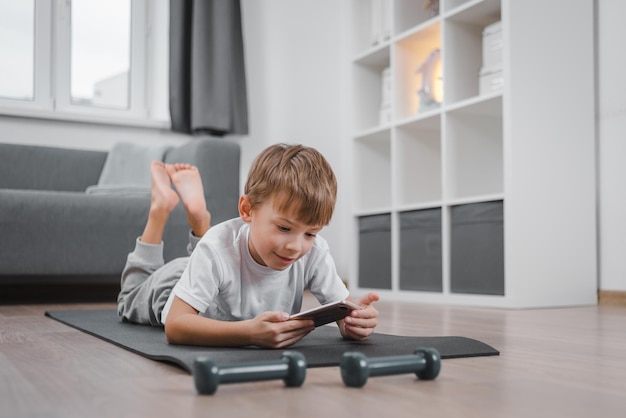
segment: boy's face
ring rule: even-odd
[[[316,235],[323,227],[307,225],[300,222],[291,214],[279,212],[274,209],[272,198],[251,210],[245,194],[240,201],[240,215],[244,221],[250,223],[250,229],[248,245],[250,253],[256,262],[275,270],[284,270],[308,252],[314,243]]]

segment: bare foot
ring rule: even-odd
[[[147,221],[140,239],[145,243],[154,244],[158,244],[162,242],[162,238],[165,226],[171,212],[176,206],[180,200],[176,192],[172,189],[169,175],[163,162],[157,161],[153,161],[150,168],[151,172],[151,203]]]
[[[187,213],[188,221],[191,228],[194,234],[199,237],[203,236],[210,227],[211,218],[206,206],[203,187],[200,175],[197,167],[187,164],[178,164],[166,164],[165,167],[172,183],[173,183]]]
[[[163,162],[157,161],[153,161],[151,164],[151,211],[156,211],[168,214],[175,208],[179,201],[179,198],[176,192],[172,189],[170,177]]]

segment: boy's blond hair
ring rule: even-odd
[[[253,209],[268,199],[273,198],[274,208],[281,212],[292,214],[299,221],[307,225],[327,225],[330,221],[335,207],[337,188],[336,178],[332,169],[324,157],[318,151],[313,148],[301,145],[276,144],[267,148],[257,156],[252,165],[245,185],[244,192],[248,197]]]

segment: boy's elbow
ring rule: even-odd
[[[173,323],[176,321],[166,321],[164,328],[167,344],[181,344],[181,337],[180,332],[177,327]]]

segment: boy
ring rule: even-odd
[[[322,304],[348,298],[348,292],[338,276],[326,242],[316,234],[329,223],[334,209],[337,188],[334,173],[322,155],[312,148],[299,145],[276,144],[265,149],[254,161],[238,206],[240,217],[211,227],[199,173],[195,167],[184,164],[167,165],[154,161],[151,167],[152,189],[151,207],[145,229],[129,257],[122,275],[122,289],[118,298],[118,312],[127,321],[164,325],[168,342],[175,344],[222,346],[238,346],[255,345],[260,347],[281,348],[294,344],[315,328],[312,320],[289,320],[289,315],[300,311],[304,289],[309,289]],[[169,215],[180,199],[183,203],[191,229],[189,249],[191,256],[162,264],[162,234]],[[371,303],[379,299],[374,292],[356,301],[365,308],[337,322],[343,338],[361,340],[367,338],[376,327],[378,312]]]

